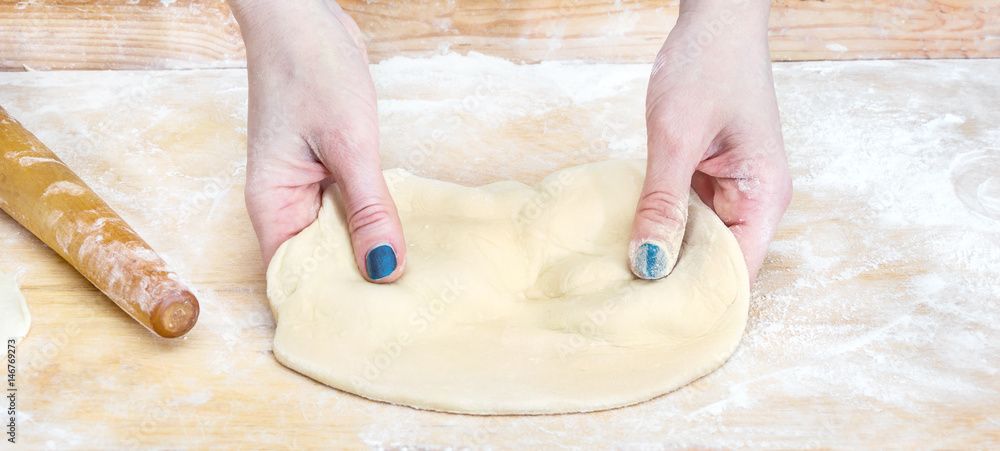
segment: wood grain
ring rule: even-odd
[[[133,318],[158,335],[168,338],[176,338],[189,331],[196,323],[199,310],[197,299],[156,253],[122,218],[43,143],[0,107],[0,208],[54,250]]]
[[[0,102],[66,162],[190,283],[202,304],[199,324],[182,339],[165,340],[148,333],[42,243],[7,216],[0,214],[0,271],[17,275],[35,323],[17,350],[18,444],[26,449],[583,449],[840,449],[899,448],[994,449],[1000,440],[1000,328],[1000,212],[995,209],[1000,192],[988,179],[974,180],[979,198],[954,198],[949,180],[965,166],[993,176],[1000,167],[1000,146],[996,139],[999,60],[775,64],[775,76],[795,197],[781,224],[752,296],[749,321],[738,350],[722,368],[672,393],[635,406],[588,414],[494,417],[442,414],[374,402],[326,387],[278,364],[272,353],[275,323],[267,301],[259,251],[244,203],[247,77],[244,70],[0,73]],[[644,95],[649,66],[621,65],[610,74],[590,65],[517,65],[452,58],[400,66],[396,62],[372,67],[384,103],[379,106],[384,167],[402,167],[422,176],[474,185],[506,178],[534,183],[553,170],[594,160],[640,157],[645,153]],[[416,141],[429,141],[429,151],[420,155]]]
[[[677,1],[630,0],[613,2],[591,0],[471,1],[378,1],[345,0],[340,2],[364,30],[372,62],[400,55],[429,55],[448,50],[464,53],[472,51],[530,62],[552,59],[577,59],[612,62],[651,62],[677,17]],[[236,22],[225,3],[217,0],[152,1],[148,0],[16,1],[0,1],[0,70],[52,69],[179,69],[245,66],[245,52]],[[772,58],[777,61],[920,58],[1000,58],[1000,5],[991,0],[774,0],[770,23]]]
[[[225,2],[208,0],[157,1],[143,0],[25,1],[5,0],[0,5],[0,68],[7,70],[29,70],[181,69],[215,67],[245,67],[245,53],[237,24]]]

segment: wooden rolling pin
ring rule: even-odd
[[[0,106],[0,208],[53,249],[121,308],[140,323],[160,336],[171,338],[182,336],[195,325],[199,312],[198,301],[166,264],[136,232],[48,148]]]

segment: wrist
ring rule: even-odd
[[[288,64],[297,60],[305,61],[301,53],[314,53],[337,48],[360,51],[362,57],[367,64],[367,56],[362,33],[352,18],[334,0],[296,0],[285,2],[269,0],[228,0],[238,23],[246,47],[248,66],[254,61],[276,64]],[[342,46],[342,42],[353,45]]]
[[[730,30],[753,35],[762,35],[766,37],[770,6],[770,0],[681,0],[679,7],[678,23],[685,23],[720,26]]]
[[[235,18],[239,24],[244,41],[258,40],[258,36],[265,41],[271,41],[276,34],[283,33],[297,34],[295,28],[302,26],[304,22],[323,14],[346,14],[334,0],[299,0],[287,1],[259,0],[227,0]]]

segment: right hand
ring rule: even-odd
[[[268,264],[280,245],[316,220],[321,203],[323,189],[335,183],[343,198],[356,262],[363,276],[370,281],[387,284],[400,277],[405,265],[405,249],[401,223],[381,171],[379,151],[379,126],[375,91],[368,67],[367,56],[358,26],[335,2],[324,0],[301,0],[293,2],[230,0],[246,44],[249,81],[248,146],[246,204],[259,242],[264,264]]]
[[[646,176],[633,227],[629,258],[633,272],[642,279],[659,279],[670,273],[677,261],[686,227],[689,193],[691,189],[713,210],[734,235],[743,253],[751,288],[763,263],[777,226],[791,200],[792,186],[782,138],[780,119],[772,76],[767,34],[769,3],[765,0],[736,3],[728,1],[689,0],[681,2],[680,16],[655,61],[647,95],[648,160]]]

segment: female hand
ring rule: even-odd
[[[363,275],[370,281],[390,282],[402,275],[405,259],[404,237],[396,209],[381,172],[379,152],[379,128],[376,97],[360,32],[354,21],[334,1],[312,0],[277,2],[257,0],[230,0],[246,44],[249,82],[248,148],[246,203],[260,246],[264,262],[268,264],[279,246],[317,219],[324,187],[335,183],[343,197],[356,260]]]
[[[743,252],[752,285],[762,264],[776,227],[791,199],[792,187],[784,151],[767,41],[767,19],[769,6],[766,0],[735,2],[731,0],[683,1],[678,21],[655,60],[647,94],[648,161],[645,181],[633,225],[629,254],[632,271],[640,278],[655,279],[666,276],[675,265],[686,225],[688,196],[691,189],[711,208],[734,234]]]

